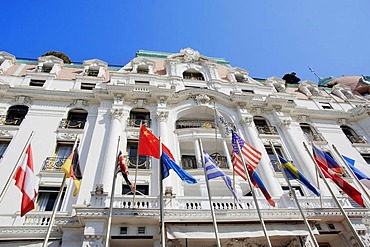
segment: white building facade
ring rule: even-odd
[[[248,183],[233,173],[231,158],[231,138],[222,136],[215,126],[215,108],[233,125],[241,137],[262,153],[262,159],[256,169],[276,204],[273,208],[266,200],[258,188],[255,192],[272,246],[315,246],[305,225],[270,145],[274,145],[277,152],[295,165],[321,192],[320,198],[295,180],[291,181],[303,211],[320,246],[357,246],[356,240],[325,184],[317,175],[315,165],[311,158],[313,144],[330,154],[346,171],[343,178],[361,192],[366,206],[360,207],[329,180],[331,187],[365,246],[370,246],[369,227],[369,192],[354,178],[339,153],[363,163],[370,162],[370,108],[366,90],[354,91],[352,82],[358,80],[364,88],[367,84],[366,77],[351,77],[351,83],[343,78],[333,86],[321,87],[310,81],[304,81],[297,85],[287,85],[281,78],[253,79],[245,69],[233,67],[224,59],[206,57],[191,48],[186,48],[175,54],[145,51],[137,52],[136,57],[123,67],[111,66],[98,59],[87,60],[80,64],[64,64],[62,60],[53,56],[40,57],[37,61],[18,60],[11,54],[0,51],[0,189],[4,192],[0,204],[0,246],[40,246],[45,238],[55,201],[64,176],[60,168],[71,152],[77,139],[83,177],[78,195],[73,197],[74,186],[72,179],[67,180],[50,237],[50,246],[104,246],[107,240],[110,246],[160,246],[160,208],[159,195],[160,177],[159,160],[137,155],[140,122],[150,129],[172,152],[177,163],[197,180],[197,184],[186,184],[173,173],[163,181],[164,195],[164,214],[166,246],[212,246],[216,244],[198,140],[202,141],[203,149],[214,158],[225,173],[235,180],[235,190],[241,199],[243,210],[235,206],[233,197],[222,179],[210,180],[211,193],[222,246],[267,246]],[[7,189],[6,184],[32,132],[33,161],[38,180],[38,195],[35,209],[20,218],[21,193],[12,181]],[[113,198],[111,192],[118,150],[124,152],[130,180],[136,184],[137,194],[133,195],[122,176],[118,174]],[[110,237],[106,237],[110,201],[114,198]]]

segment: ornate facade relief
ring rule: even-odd
[[[241,121],[242,123],[243,124],[244,124],[249,127],[252,126],[253,122],[253,116],[251,115],[246,115],[248,116],[243,116]]]
[[[289,127],[292,121],[291,117],[285,116],[283,116],[279,118],[279,122],[280,126],[285,127]]]
[[[15,96],[14,100],[12,102],[22,105],[30,105],[32,102],[31,98],[28,96]]]
[[[188,63],[198,62],[200,58],[200,54],[199,52],[194,50],[191,48],[180,49],[180,54],[184,55],[183,56],[183,62]]]
[[[194,101],[200,106],[201,105],[209,104],[211,102],[211,98],[207,95],[203,94],[198,94],[200,95],[193,96]]]
[[[156,115],[158,120],[162,122],[166,122],[168,120],[169,112],[167,111],[158,111]]]
[[[298,115],[296,118],[296,119],[298,122],[302,122],[311,123],[312,121],[310,117],[306,115]]]
[[[87,107],[89,106],[89,102],[86,100],[78,99],[73,100],[70,104],[70,105],[67,106],[71,107],[75,107],[80,108]]]
[[[123,109],[116,108],[112,108],[111,111],[112,117],[116,118],[120,120],[121,120],[124,115],[124,113]]]

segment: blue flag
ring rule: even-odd
[[[359,180],[369,189],[370,189],[370,165],[366,163],[362,162],[359,162],[343,155],[342,156],[354,173],[358,179]]]
[[[161,168],[162,173],[162,177],[163,179],[169,176],[169,170],[172,169],[176,172],[179,177],[185,182],[190,184],[194,184],[197,183],[196,179],[189,174],[178,165],[171,159],[169,157],[165,152],[162,152],[161,160],[162,166],[162,170]]]
[[[229,177],[221,170],[213,159],[205,152],[204,151],[204,155],[206,171],[207,178],[208,180],[220,177],[225,181],[226,185],[233,195],[238,202],[239,205],[242,209],[242,207],[241,203],[236,194],[232,186],[232,183],[230,177]]]

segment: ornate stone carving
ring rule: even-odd
[[[303,115],[298,115],[296,118],[297,121],[300,122],[312,122],[311,118],[309,116]]]
[[[57,138],[57,139],[64,140],[75,140],[77,138],[78,134],[72,133],[58,133]]]
[[[13,133],[12,133],[7,130],[0,130],[0,136],[3,137],[12,137],[13,135]]]
[[[187,62],[192,63],[190,62],[195,62],[199,61],[200,55],[200,53],[199,52],[194,50],[190,48],[180,49],[180,53],[183,54],[183,62]]]
[[[123,109],[113,108],[112,107],[111,112],[112,116],[120,120],[120,118],[121,120],[124,114]]]
[[[143,108],[143,106],[147,104],[147,101],[144,99],[136,99],[135,98],[134,103],[137,107]]]
[[[70,105],[67,106],[71,107],[80,107],[80,108],[89,106],[89,104],[87,100],[76,99],[72,101]]]
[[[243,123],[248,126],[248,127],[252,125],[253,121],[253,116],[251,115],[249,116],[243,117],[242,119],[242,123]]]
[[[280,125],[286,127],[288,127],[291,123],[291,118],[289,117],[281,117],[279,118],[280,122]]]
[[[122,95],[120,94],[115,94],[114,97],[114,104],[122,104],[123,103],[122,99]]]
[[[157,116],[156,114],[158,120],[161,121],[162,121],[166,122],[168,119],[169,113],[166,111],[161,111],[157,112]]]
[[[338,118],[337,121],[338,124],[342,125],[347,124],[347,119],[342,118]]]
[[[28,96],[15,96],[15,99],[13,101],[19,104],[27,105],[31,104],[31,98]]]
[[[210,103],[210,99],[211,101],[210,97],[204,94],[199,94],[201,95],[196,95],[194,98],[195,102],[199,105],[207,104]]]

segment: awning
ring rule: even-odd
[[[170,239],[182,239],[186,238],[191,239],[211,239],[215,237],[214,233],[214,229],[212,224],[167,224],[167,237]],[[221,239],[230,238],[263,237],[264,233],[260,224],[218,224],[219,236]],[[277,223],[267,223],[266,228],[269,236],[306,236],[310,234],[304,223],[291,224]],[[314,234],[318,234],[318,232],[315,228]]]

